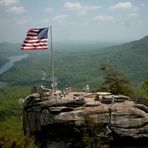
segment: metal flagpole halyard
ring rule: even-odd
[[[53,92],[55,92],[55,88],[56,90],[55,85],[55,78],[54,65],[54,60],[53,51],[52,38],[52,25],[50,25],[50,37],[51,41],[50,45],[51,51],[51,59],[52,73],[52,86]]]

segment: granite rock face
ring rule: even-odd
[[[108,140],[112,140],[113,135],[117,135],[119,137],[123,138],[129,137],[133,139],[148,138],[148,107],[143,104],[138,104],[133,101],[128,97],[122,95],[116,96],[109,94],[105,95],[100,93],[71,93],[70,95],[64,98],[60,99],[56,96],[50,96],[47,100],[42,99],[39,94],[33,94],[25,99],[24,106],[24,114],[23,118],[24,132],[25,134],[29,134],[35,136],[36,140],[43,144],[48,145],[48,147],[52,147],[54,145],[60,145],[64,147],[64,148],[69,147],[69,143],[72,143],[72,139],[76,145],[81,145],[80,142],[75,142],[78,141],[75,134],[75,131],[72,130],[76,127],[81,127],[85,124],[86,116],[93,120],[94,124],[104,127],[103,133],[97,133]],[[47,147],[46,145],[42,147]]]

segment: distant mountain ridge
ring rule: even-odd
[[[110,56],[108,57],[110,60],[111,64],[117,67],[127,74],[132,79],[140,79],[142,82],[144,79],[148,79],[148,36],[146,36],[141,39],[134,41],[130,42],[115,46],[110,47],[106,49],[108,52],[111,51]]]
[[[131,42],[132,43],[138,45],[143,44],[148,46],[148,35],[146,36],[141,39]]]
[[[146,36],[141,39],[130,42],[122,44],[120,45],[125,46],[129,46],[133,48],[142,48],[140,47],[144,48],[142,47],[147,48],[148,48],[148,36]]]
[[[96,44],[91,46],[87,47],[87,44],[83,46],[81,45],[79,49],[74,46],[69,46],[63,43],[63,46],[59,46],[54,53],[55,72],[61,85],[63,86],[70,82],[73,86],[78,87],[82,87],[86,84],[90,84],[96,88],[100,82],[102,78],[101,73],[99,69],[99,65],[103,64],[107,64],[111,65],[116,69],[120,71],[127,76],[133,85],[137,85],[141,83],[148,78],[148,36],[146,36],[139,40],[134,41],[122,44],[104,48],[97,48]],[[50,51],[51,50],[45,51],[22,52],[19,48],[20,48],[20,44],[9,44],[8,47],[6,42],[3,46],[0,43],[0,56],[5,55],[10,55],[11,51],[14,51],[14,54],[18,54],[31,53],[28,59],[24,60],[20,62],[9,71],[2,76],[0,78],[4,81],[17,84],[17,83],[22,84],[26,84],[40,80],[41,75],[41,71],[44,70],[48,74],[48,78],[51,77]]]

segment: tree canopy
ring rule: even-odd
[[[103,71],[104,77],[104,81],[100,87],[99,90],[104,91],[108,91],[112,93],[113,94],[117,94],[115,95],[121,94],[130,96],[132,95],[132,91],[129,85],[129,83],[125,76],[119,72],[113,69],[110,65],[109,65],[104,64],[100,65],[100,70]]]

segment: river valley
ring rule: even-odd
[[[0,67],[0,75],[4,74],[4,73],[10,69],[10,68],[14,66],[15,63],[20,61],[25,58],[29,56],[26,54],[22,54],[24,55],[14,56],[8,57],[8,61],[9,60],[7,63]],[[0,81],[0,88],[5,87],[7,84],[4,82]]]

